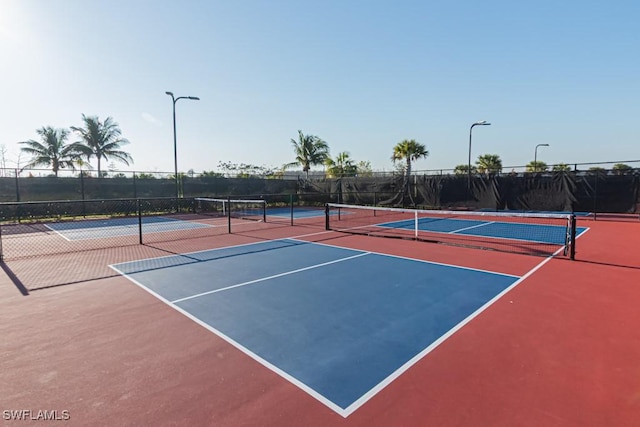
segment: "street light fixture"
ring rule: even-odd
[[[470,191],[471,187],[471,155],[472,135],[472,131],[474,126],[482,126],[491,125],[491,123],[490,123],[485,120],[481,121],[479,121],[472,124],[470,128],[469,137],[469,142],[468,163],[468,188]]]
[[[538,165],[537,164],[537,151],[538,147],[544,146],[548,147],[550,145],[545,143],[546,144],[538,144],[535,146],[534,157],[534,173],[537,172]]]
[[[173,125],[174,147],[174,165],[176,193],[176,199],[179,198],[179,182],[178,175],[177,152],[177,147],[176,124],[176,115],[175,106],[177,101],[181,99],[200,100],[200,98],[192,96],[186,96],[174,97],[173,93],[169,91],[164,92],[171,97],[173,105]]]

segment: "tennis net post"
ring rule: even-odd
[[[329,219],[330,211],[329,204],[325,204],[325,229],[326,231],[330,231],[330,223]]]
[[[228,232],[232,233],[232,218],[238,219],[267,222],[266,209],[266,199],[232,199],[230,195],[225,198],[216,198],[198,197],[193,199],[193,209],[196,214],[218,218],[225,218],[227,222]]]
[[[569,251],[571,260],[575,260],[576,245],[577,229],[577,222],[576,215],[572,214],[570,219],[571,223],[570,227],[571,231],[570,245],[570,249]]]
[[[226,210],[228,226],[228,232],[230,235],[232,231],[231,228],[231,212],[230,205],[231,201],[230,196],[227,197]],[[225,204],[223,202],[223,214],[225,209]]]

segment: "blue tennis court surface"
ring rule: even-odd
[[[139,225],[137,217],[128,217],[124,218],[119,218],[99,220],[88,220],[69,222],[50,223],[45,225],[68,240],[74,241],[79,240],[96,239],[123,236],[133,236],[139,234]],[[173,231],[194,229],[208,227],[212,225],[158,216],[159,217],[146,217],[142,218],[142,227],[143,233],[149,233]]]
[[[566,226],[555,225],[527,224],[512,222],[489,221],[447,218],[418,218],[418,227],[419,231],[477,236],[499,239],[519,240],[560,245],[565,243],[567,235],[567,230]],[[396,228],[412,230],[415,228],[415,220],[406,220],[389,222],[378,224],[377,226],[389,228]],[[588,228],[582,227],[576,227],[576,237]]]
[[[348,415],[438,344],[455,327],[519,280],[516,276],[439,264],[288,239],[272,241],[119,264],[112,267],[137,283],[313,396],[343,416]]]

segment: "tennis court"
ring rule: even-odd
[[[112,267],[136,283],[299,387],[341,415],[347,416],[365,402],[394,377],[399,375],[431,350],[455,328],[459,327],[498,295],[521,279],[513,275],[441,264],[296,240],[285,239],[273,241],[119,264]]]
[[[386,237],[409,238],[441,243],[548,256],[552,255],[574,253],[576,240],[587,231],[587,227],[577,226],[576,216],[570,213],[545,213],[454,211],[443,211],[390,208],[337,204],[327,204],[326,229],[344,232]]]
[[[431,218],[404,211],[342,209],[294,225],[233,217],[234,227],[227,232],[227,220],[211,209],[216,221],[184,233],[150,233],[149,243],[116,248],[96,247],[89,252],[45,254],[8,261],[0,278],[1,354],[21,354],[2,361],[2,393],[6,410],[50,408],[69,411],[72,425],[277,425],[281,426],[442,425],[634,425],[640,414],[637,379],[632,374],[640,357],[637,273],[640,269],[636,248],[639,223],[578,220],[574,238],[566,216],[537,218],[430,212]],[[19,237],[37,242],[49,237],[73,245],[77,236],[101,235],[103,228],[134,229],[140,224],[115,219],[114,223],[56,222],[55,236],[42,237],[40,231]],[[80,278],[64,286],[18,291],[25,272],[45,280],[60,273]],[[147,225],[173,227],[196,223],[188,212],[184,217],[159,217]],[[86,281],[81,279],[88,269],[108,269],[113,274]],[[576,242],[576,261],[561,249]],[[167,234],[175,240],[152,240],[154,234]],[[496,250],[495,240],[505,241],[503,250]]]
[[[418,230],[438,233],[457,234],[473,236],[480,236],[492,239],[502,239],[519,240],[556,245],[563,245],[567,235],[566,227],[557,225],[526,224],[510,222],[455,219],[443,219],[422,218],[418,219]],[[378,227],[407,229],[413,230],[415,225],[413,220],[402,220],[377,224]],[[577,238],[586,231],[587,227],[577,227]]]
[[[140,219],[136,217],[122,218],[113,218],[97,220],[84,220],[80,221],[48,223],[44,225],[65,239],[70,241],[111,238],[121,236],[136,236],[141,233],[159,233],[212,227],[213,225],[200,222],[189,221],[159,216],[154,217],[145,217]]]

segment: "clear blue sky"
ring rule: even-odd
[[[0,143],[7,147],[7,166],[14,167],[18,159],[19,141],[38,138],[34,130],[44,125],[59,127],[80,126],[82,114],[113,117],[131,143],[125,147],[136,161],[130,168],[118,163],[119,170],[173,171],[173,144],[171,100],[164,92],[201,97],[201,101],[178,101],[177,112],[179,170],[215,170],[219,160],[277,167],[294,160],[290,141],[299,129],[327,140],[333,155],[348,150],[355,161],[368,160],[376,170],[392,170],[391,148],[402,139],[415,139],[427,146],[431,156],[414,164],[416,169],[444,169],[467,163],[469,126],[477,120],[489,120],[493,126],[473,128],[473,158],[486,153],[499,154],[505,166],[523,165],[533,160],[535,144],[551,144],[538,150],[538,158],[550,164],[640,159],[640,54],[640,4],[637,0],[595,1],[455,1],[241,0],[235,1],[99,0],[0,0],[0,44],[2,101],[0,105]]]

